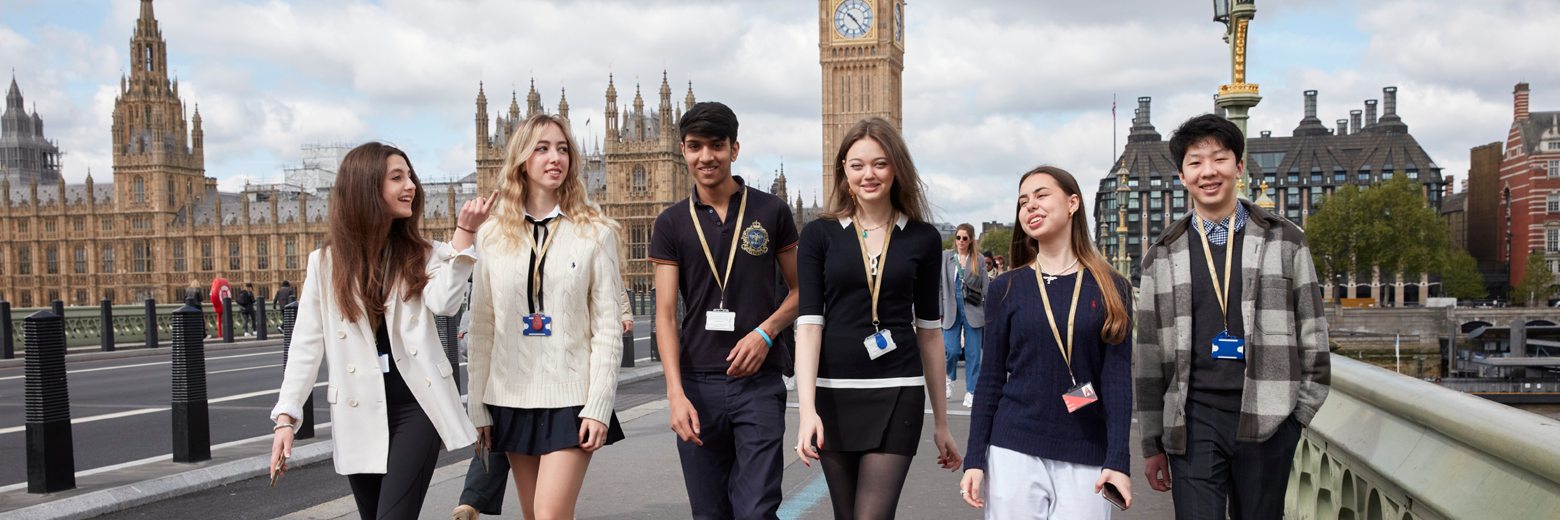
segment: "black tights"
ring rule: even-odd
[[[899,498],[913,457],[879,452],[847,452],[819,450],[823,471],[830,493],[836,520],[889,520],[894,518]]]

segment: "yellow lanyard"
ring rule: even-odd
[[[715,260],[709,247],[694,207],[697,202],[696,197],[690,198],[688,207],[700,242],[705,256],[721,291],[720,303],[718,308],[724,309],[724,292],[731,272],[736,249],[741,237],[739,236],[742,220],[744,216],[748,193],[743,186],[742,191],[742,197],[737,218],[733,229],[737,231],[732,238],[725,274],[720,273]]]
[[[561,215],[547,228],[547,232],[539,248],[534,237],[535,223],[528,223],[532,229],[525,234],[527,241],[534,253],[536,265],[533,274],[530,287],[533,302],[537,302],[537,311],[545,313],[540,296],[542,265],[545,255],[553,241],[561,221]]]
[[[1075,319],[1081,289],[1083,274],[1088,268],[1080,268],[1077,273],[1068,319],[1065,346],[1054,316],[1045,283],[1041,278],[1039,263],[1037,259],[1034,267],[1038,287],[1041,294],[1047,319],[1069,372],[1069,376],[1075,386],[1077,385],[1070,362],[1073,346]]]
[[[1194,214],[1194,220],[1204,247],[1204,253],[1211,280],[1213,283],[1216,297],[1219,301],[1224,318],[1226,332],[1228,328],[1227,303],[1228,290],[1230,286],[1230,271],[1233,251],[1234,225],[1234,210],[1228,218],[1230,221],[1227,232],[1225,248],[1226,248],[1224,274],[1222,287],[1215,269],[1208,234],[1204,228],[1202,216]]]
[[[881,283],[886,266],[887,253],[893,231],[893,226],[889,226],[885,232],[881,249],[879,255],[879,268],[874,275],[865,240],[866,231],[860,223],[860,219],[856,218],[853,222],[854,233],[860,246],[864,267],[867,277],[871,300],[872,320],[875,330],[879,330],[878,305]],[[897,212],[890,212],[890,223],[897,221]]]

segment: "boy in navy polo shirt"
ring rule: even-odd
[[[682,151],[695,185],[692,196],[664,210],[655,221],[649,259],[656,263],[658,347],[665,372],[672,429],[679,435],[678,448],[693,515],[697,519],[774,519],[781,500],[782,450],[786,393],[780,374],[789,353],[783,348],[773,349],[773,338],[797,318],[796,246],[799,238],[790,209],[782,199],[747,186],[730,172],[738,153],[737,118],[726,105],[706,101],[692,106],[678,122]],[[776,269],[782,274],[790,294],[777,306]],[[683,298],[687,313],[681,324],[674,323],[679,293]]]

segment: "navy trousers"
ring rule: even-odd
[[[701,520],[776,520],[781,499],[782,459],[786,392],[780,374],[773,370],[763,370],[753,376],[733,378],[723,373],[683,373],[684,393],[698,412],[701,446],[678,439],[677,445],[694,519]]]
[[[1187,402],[1186,409],[1187,446],[1185,455],[1169,455],[1168,460],[1173,481],[1172,492],[1177,520],[1252,520],[1281,518],[1293,458],[1301,435],[1301,425],[1291,415],[1268,440],[1261,442],[1235,441],[1240,412],[1220,410],[1195,402]]]
[[[501,515],[502,506],[507,485],[511,472],[511,468],[506,454],[502,452],[488,454],[488,470],[485,474],[481,463],[474,455],[470,463],[458,504],[471,506],[483,515]]]

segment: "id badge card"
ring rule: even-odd
[[[378,363],[382,373],[390,373],[390,358],[388,354],[378,354]]]
[[[1091,382],[1086,382],[1070,389],[1064,393],[1063,398],[1065,404],[1068,412],[1071,413],[1098,400],[1098,396]]]
[[[889,331],[885,330],[880,330],[864,339],[864,344],[870,359],[875,360],[883,355],[893,351],[897,348],[895,343]]]
[[[706,331],[720,331],[727,332],[734,331],[735,325],[735,313],[724,309],[707,310],[706,317]]]
[[[526,317],[526,326],[522,331],[523,336],[551,336],[552,333],[551,328],[552,318],[540,313],[535,313]]]
[[[1217,335],[1212,341],[1212,358],[1217,359],[1244,360],[1244,340],[1233,336],[1226,330]]]

